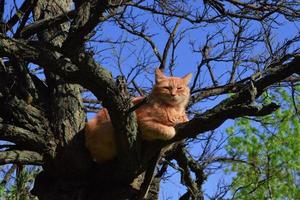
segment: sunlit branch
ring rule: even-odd
[[[176,23],[172,31],[172,32],[169,33],[169,37],[167,42],[164,48],[163,55],[162,54],[161,64],[159,68],[163,71],[165,67],[168,55],[169,50],[173,41],[174,41],[177,30],[182,21],[182,18],[179,18]]]
[[[25,0],[21,6],[19,10],[18,8],[17,11],[14,16],[13,16],[4,24],[0,24],[0,28],[3,33],[8,31],[12,29],[15,24],[24,16],[24,14],[28,12],[28,10],[33,8],[31,0]],[[4,5],[4,0],[3,3]]]
[[[67,21],[75,17],[75,11],[69,11],[69,12],[57,15],[57,16],[45,19],[43,19],[36,21],[35,22],[24,27],[20,32],[20,36],[23,38],[27,38],[33,35],[39,31],[43,30],[43,29],[52,27],[58,25]]]
[[[187,137],[196,137],[199,133],[208,131],[209,130],[213,130],[221,125],[225,121],[228,119],[233,119],[244,116],[261,116],[266,115],[271,113],[278,108],[278,105],[272,103],[261,108],[254,107],[249,105],[254,99],[259,97],[268,87],[275,83],[285,79],[295,73],[299,74],[300,71],[298,67],[300,63],[300,59],[299,55],[296,55],[293,61],[287,64],[276,66],[269,68],[262,73],[260,77],[256,80],[249,81],[240,91],[231,97],[224,100],[219,104],[211,109],[208,110],[202,114],[197,116],[193,119],[186,123],[178,127],[176,137],[172,141],[172,142],[181,140]]]
[[[0,151],[0,165],[16,163],[17,164],[23,164],[38,165],[42,165],[43,163],[43,156],[40,154],[36,152],[32,151],[28,151],[22,150],[24,151],[19,150],[15,150],[13,151]]]

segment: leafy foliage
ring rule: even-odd
[[[226,150],[234,159],[239,160],[231,165],[229,171],[236,173],[232,183],[232,194],[234,198],[239,199],[300,199],[299,175],[300,169],[300,119],[298,115],[298,111],[295,106],[299,104],[300,98],[295,98],[295,94],[300,90],[297,86],[296,90],[291,92],[286,89],[276,89],[269,94],[265,93],[262,100],[263,103],[268,103],[271,101],[278,101],[282,107],[271,115],[260,118],[250,119],[252,118],[243,118],[236,121],[234,126],[226,129],[230,137]]]
[[[31,195],[30,191],[33,185],[33,182],[37,174],[39,173],[40,169],[37,167],[28,167],[21,169],[22,168],[15,170],[15,171],[12,175],[9,182],[7,183],[2,183],[0,186],[0,199],[11,200],[36,200],[37,198]]]

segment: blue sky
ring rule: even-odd
[[[176,51],[176,62],[174,76],[181,76],[190,72],[195,73],[196,67],[200,61],[201,57],[198,53],[193,53],[189,44],[190,41],[195,41],[197,47],[203,47],[207,35],[215,33],[219,29],[224,29],[223,34],[230,39],[233,35],[232,31],[237,29],[230,23],[225,23],[218,26],[213,24],[193,30],[187,32],[185,38],[179,45]],[[293,37],[299,33],[299,22],[289,22],[282,17],[278,17],[281,24],[273,24],[274,28],[272,32],[272,45],[276,46],[277,43],[281,43]],[[180,177],[179,173],[170,167],[168,173],[172,177],[168,180],[162,182],[161,188],[160,199],[176,199],[186,191],[186,188],[180,184]],[[133,56],[131,57],[133,49],[139,52],[144,51],[152,55],[154,62],[157,61],[149,44],[144,44],[144,40],[139,40],[133,45],[128,45],[128,49],[123,51],[124,62],[122,66],[124,71],[130,70],[130,66],[134,66],[137,59]],[[156,18],[147,13],[142,16],[139,21],[147,20],[149,29],[147,33],[155,35],[152,39],[162,54],[167,39],[167,35],[153,20]],[[217,187],[217,183],[223,179],[226,182],[230,182],[232,175],[223,173],[221,169],[214,174],[209,176],[203,188],[204,192],[212,196],[216,191]],[[231,68],[232,63],[224,62],[212,62],[211,64],[217,77],[220,76],[218,82],[224,85],[228,78],[227,70]],[[118,38],[122,32],[119,28],[111,23],[102,25],[103,32],[101,34],[111,38]],[[256,57],[263,56],[266,52],[266,48],[263,43],[259,43],[247,51],[246,57]],[[112,62],[111,51],[106,51],[102,56],[108,58],[101,61],[102,64],[112,71],[114,76],[120,74],[116,68],[116,63]],[[216,99],[207,100],[197,104],[197,109],[203,111],[215,105],[227,96],[222,96]],[[142,74],[137,77],[137,83],[141,86],[149,86],[151,83],[148,78],[153,81],[154,76]],[[201,83],[201,87],[213,86],[206,68],[201,73],[200,77]],[[262,27],[258,22],[250,22],[249,27],[245,34],[254,34],[260,31]],[[234,120],[229,120],[216,130],[217,134],[225,134],[225,129],[233,124]],[[179,29],[179,32],[194,25],[187,22],[183,22]],[[199,153],[200,143],[191,147],[193,155]],[[220,40],[220,35],[212,40],[213,45]],[[217,48],[212,50],[212,54],[218,54],[219,49]],[[248,72],[243,74],[241,79],[252,74]],[[97,48],[103,49],[110,47],[101,45]],[[219,155],[226,154],[225,150],[220,150]],[[153,63],[152,67],[158,66],[158,63]],[[126,34],[122,37],[132,37]]]

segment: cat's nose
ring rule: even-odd
[[[173,88],[170,89],[170,94],[172,97],[176,96],[176,90]]]

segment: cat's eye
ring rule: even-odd
[[[184,87],[177,87],[178,90],[180,90]]]
[[[165,89],[169,89],[169,87],[167,86],[162,87]]]

